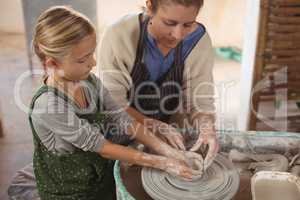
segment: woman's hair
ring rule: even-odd
[[[167,5],[168,4],[173,3],[181,5],[188,7],[190,6],[194,6],[200,9],[203,6],[204,0],[149,0],[151,3],[152,9],[151,11],[155,13],[158,10],[159,6],[163,5]]]
[[[55,6],[48,9],[41,14],[38,19],[35,27],[33,39],[32,43],[34,51],[43,63],[47,57],[58,59],[58,60],[69,54],[71,49],[74,45],[79,43],[84,37],[91,34],[95,32],[95,29],[93,25],[86,16],[76,11],[69,7],[63,6]]]

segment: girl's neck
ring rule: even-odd
[[[59,75],[58,73],[54,72],[47,76],[45,80],[45,84],[50,85],[52,86],[56,84],[57,86],[57,84],[62,85],[75,85],[79,83],[81,81],[77,81],[71,80],[65,77]]]
[[[57,75],[53,74],[51,75],[49,75],[45,82],[48,86],[54,87],[56,88],[65,94],[75,102],[79,108],[86,108],[88,105],[87,99],[86,98],[82,87],[80,83],[82,82],[78,81],[73,81]]]

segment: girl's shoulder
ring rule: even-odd
[[[39,89],[37,91],[33,97],[32,100],[30,108],[32,111],[32,115],[37,115],[49,113],[53,113],[62,109],[68,108],[72,107],[64,97],[60,95],[58,95],[56,91],[52,88],[44,85]],[[43,92],[41,93],[40,89],[41,90],[42,88]]]

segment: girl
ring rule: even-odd
[[[126,161],[134,164],[156,168],[189,179],[194,175],[200,174],[185,165],[188,159],[201,159],[199,155],[176,150],[164,143],[135,120],[117,106],[111,98],[108,92],[102,85],[101,81],[90,72],[96,64],[94,57],[96,46],[96,36],[94,27],[86,17],[70,8],[60,6],[50,8],[40,15],[36,24],[33,43],[35,52],[49,74],[44,80],[41,87],[33,97],[30,108],[29,118],[34,140],[34,153],[33,164],[39,195],[42,200],[90,200],[103,199],[107,200],[115,198],[115,191],[112,173],[112,163],[108,159]],[[128,144],[133,138],[162,156],[147,154],[118,144]]]
[[[146,0],[146,13],[129,15],[119,20],[108,28],[103,36],[100,49],[100,67],[103,72],[103,81],[114,99],[127,108],[131,116],[141,123],[150,123],[153,127],[166,126],[177,113],[183,114],[185,125],[192,125],[198,134],[193,136],[196,141],[190,150],[196,151],[203,145],[210,145],[204,164],[204,169],[208,168],[213,161],[219,149],[216,133],[214,127],[214,104],[213,100],[214,90],[212,72],[214,55],[210,38],[204,26],[195,20],[203,4],[203,0]],[[168,129],[172,132],[158,131],[161,137],[165,139],[176,148],[182,149],[184,139],[173,129]]]

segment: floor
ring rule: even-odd
[[[0,39],[0,44],[1,48],[0,53],[0,89],[1,93],[0,100],[0,109],[4,131],[4,138],[0,138],[0,200],[7,200],[6,190],[10,180],[16,171],[30,162],[32,158],[32,141],[27,118],[26,112],[16,105],[14,97],[14,87],[17,79],[28,69],[26,57],[25,42],[23,35],[5,34],[1,34]],[[21,87],[22,95],[21,93],[22,101],[26,106],[30,100],[33,88],[33,82],[27,79]]]
[[[31,162],[33,149],[32,140],[26,113],[26,107],[29,103],[32,95],[37,86],[38,80],[30,78],[27,73],[29,68],[28,65],[25,44],[25,39],[23,35],[10,34],[0,33],[0,89],[1,93],[0,98],[0,114],[4,128],[4,137],[0,139],[0,200],[8,200],[6,191],[11,179],[17,170]],[[240,65],[233,61],[224,60],[220,58],[216,58],[216,62],[214,74],[217,87],[217,92],[219,97],[217,101],[218,115],[218,127],[222,129],[226,128],[232,130],[236,129],[236,119],[235,117],[238,112],[239,104],[239,83]],[[20,98],[15,99],[14,90],[16,85],[20,85],[20,87],[16,87],[20,93]],[[223,92],[225,87],[227,92]],[[20,80],[24,77],[23,81]]]

